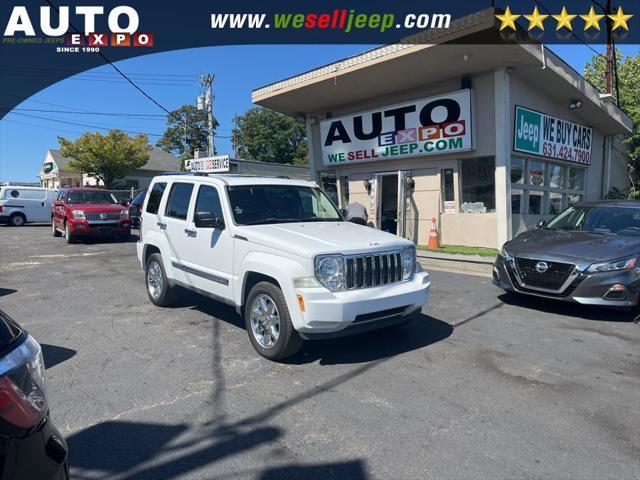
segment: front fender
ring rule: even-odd
[[[262,252],[253,252],[248,254],[242,261],[241,268],[238,273],[238,281],[235,283],[234,294],[236,305],[242,305],[246,293],[245,288],[247,277],[252,272],[257,273],[274,278],[278,283],[284,295],[294,327],[297,328],[302,325],[302,318],[293,284],[293,279],[301,277],[310,276],[308,272],[300,261],[274,254]],[[307,259],[300,259],[303,261]]]

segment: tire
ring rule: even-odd
[[[26,217],[21,213],[15,213],[10,216],[9,220],[9,224],[10,226],[19,227],[24,226],[26,222]]]
[[[52,219],[52,233],[53,237],[61,237],[62,234],[57,230],[55,226],[55,222],[53,218]]]
[[[270,360],[277,361],[293,355],[301,348],[303,341],[293,327],[290,316],[284,296],[280,288],[272,283],[268,282],[260,282],[253,287],[248,295],[244,310],[245,324],[249,338],[255,350],[264,357]]]
[[[72,244],[75,240],[75,236],[71,233],[70,228],[68,222],[64,222],[65,230],[65,239],[68,244]]]
[[[150,301],[155,305],[161,307],[167,307],[173,304],[175,300],[175,289],[170,286],[163,264],[162,258],[159,253],[153,253],[147,260],[145,267],[145,284]]]

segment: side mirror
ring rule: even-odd
[[[126,207],[128,207],[130,205],[130,201],[128,200],[124,200],[120,202],[120,205]]]
[[[536,224],[536,228],[538,229],[542,229],[546,225],[546,221],[544,219],[540,219]]]
[[[53,202],[54,207],[55,206],[62,206],[63,204],[63,202],[57,199]]]
[[[196,228],[211,228],[223,230],[225,228],[225,224],[223,220],[216,218],[212,212],[196,212],[194,216],[194,223]]]

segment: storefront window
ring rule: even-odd
[[[461,161],[461,182],[462,204],[462,211],[466,213],[479,213],[495,211],[495,162],[494,158],[481,158],[479,159],[466,159]]]
[[[336,174],[327,173],[323,172],[320,174],[321,180],[321,186],[329,198],[338,206],[337,180]]]
[[[511,184],[525,184],[525,160],[521,158],[512,158],[511,165]]]
[[[512,189],[511,198],[511,204],[512,214],[519,214],[523,213],[522,210],[524,199],[524,194],[523,190],[516,189]]]
[[[581,168],[569,167],[568,184],[568,188],[575,191],[584,190],[584,185],[585,169]]]
[[[543,204],[544,192],[538,191],[529,191],[529,209],[528,213],[531,215],[538,215],[542,214],[543,208]]]
[[[442,189],[445,202],[451,202],[455,201],[454,184],[454,173],[453,169],[445,169],[441,171],[442,179]]]
[[[562,211],[562,207],[563,193],[551,192],[549,195],[549,215],[556,215]]]
[[[545,163],[531,160],[529,162],[529,184],[534,186],[541,187],[545,186]]]
[[[557,164],[549,163],[549,184],[550,188],[555,188],[559,189],[564,187],[565,167]]]

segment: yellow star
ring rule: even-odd
[[[541,15],[538,10],[536,5],[533,12],[531,15],[523,15],[529,21],[529,25],[528,29],[529,31],[536,27],[537,27],[541,30],[544,30],[543,21],[550,15]]]
[[[613,28],[612,26],[612,31],[614,31],[619,27],[625,30],[629,30],[627,23],[627,21],[634,16],[631,14],[624,14],[622,7],[619,7],[617,13],[614,15],[608,15],[608,17],[614,21]]]
[[[585,21],[585,25],[584,29],[585,31],[593,27],[599,31],[600,29],[599,21],[606,16],[604,14],[598,15],[596,14],[593,6],[591,6],[590,10],[588,15],[579,15]]]
[[[558,22],[556,29],[557,31],[564,27],[571,31],[572,31],[572,27],[571,22],[577,15],[569,15],[567,12],[566,7],[563,6],[561,13],[558,15],[552,15],[554,19]]]
[[[500,31],[508,27],[516,31],[515,20],[521,16],[517,15],[511,13],[509,6],[508,5],[504,14],[505,15],[495,15],[501,22]]]

